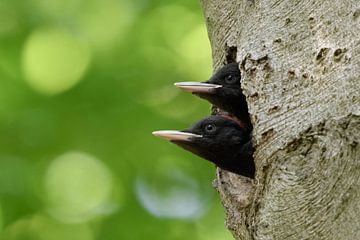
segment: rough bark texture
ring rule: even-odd
[[[257,170],[256,179],[252,181],[218,169],[215,185],[220,193],[227,215],[227,226],[237,239],[297,239],[343,239],[360,239],[360,55],[360,1],[356,0],[333,1],[329,0],[202,0],[203,7],[213,51],[214,69],[218,68],[227,62],[237,61],[242,71],[243,90],[247,98],[252,121],[254,126],[253,139],[256,146],[255,158]]]

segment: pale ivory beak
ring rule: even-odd
[[[187,92],[196,93],[214,93],[214,90],[223,86],[221,85],[213,84],[198,82],[180,82],[173,84],[177,87]]]
[[[184,132],[171,130],[163,130],[161,131],[156,131],[152,132],[153,135],[170,141],[191,141],[192,138],[199,138],[203,136],[191,133]]]

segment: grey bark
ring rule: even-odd
[[[218,169],[215,184],[219,192],[227,214],[226,225],[232,232],[236,239],[272,240],[277,239],[324,239],[329,240],[360,239],[360,55],[360,0],[354,0],[300,0],[202,0],[203,8],[213,52],[214,68],[217,69],[227,62],[237,60],[242,72],[243,89],[248,101],[252,122],[254,126],[253,139],[256,146],[255,158],[257,173],[254,181]]]

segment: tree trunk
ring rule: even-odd
[[[253,139],[256,149],[254,154],[257,172],[254,181],[224,171],[218,170],[215,184],[220,194],[227,213],[226,224],[237,239],[286,240],[292,239],[297,240],[302,239],[351,240],[360,239],[360,55],[360,0],[331,1],[327,0],[202,0],[213,52],[214,68],[217,69],[227,62],[237,61],[242,72],[242,87],[247,98],[251,117],[254,128]]]

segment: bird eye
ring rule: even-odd
[[[213,133],[216,129],[216,126],[212,124],[209,124],[205,126],[205,131],[209,133]]]
[[[230,74],[230,75],[225,76],[225,82],[228,83],[234,83],[236,80],[235,76]]]

